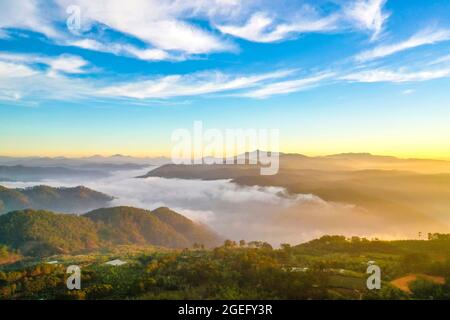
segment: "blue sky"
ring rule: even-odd
[[[194,120],[202,120],[205,127],[224,128],[280,128],[282,151],[319,155],[342,152],[368,152],[409,157],[428,157],[450,159],[450,104],[450,2],[444,0],[254,1],[224,0],[162,1],[129,0],[91,1],[86,0],[20,1],[5,0],[0,3],[0,155],[80,155],[126,153],[136,155],[170,154],[172,131],[177,128],[191,128]]]

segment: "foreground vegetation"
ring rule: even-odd
[[[350,239],[340,236],[326,236],[298,246],[282,245],[280,249],[273,249],[269,244],[261,242],[237,243],[228,240],[221,246],[211,250],[196,248],[182,250],[166,249],[148,246],[118,246],[114,248],[85,255],[59,255],[43,259],[25,258],[17,262],[0,266],[0,298],[5,299],[450,299],[450,238],[444,235],[430,235],[428,241],[371,241],[355,237]],[[370,260],[382,269],[382,284],[380,290],[368,290],[366,286],[366,267]],[[69,291],[66,287],[66,267],[74,264],[82,267],[81,290]],[[395,287],[395,280],[406,275],[414,275],[406,290]],[[119,266],[105,264],[112,259],[119,259],[127,263]],[[443,279],[439,284],[434,278]]]

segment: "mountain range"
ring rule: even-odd
[[[82,186],[71,188],[55,188],[42,185],[33,187],[20,189],[12,189],[0,186],[0,215],[10,211],[26,209],[30,208],[56,211],[70,213],[79,213],[88,211],[97,208],[107,206],[114,198],[107,195]]]
[[[353,205],[366,210],[368,214],[381,218],[387,223],[393,223],[418,230],[426,228],[443,232],[450,230],[450,222],[447,209],[450,208],[450,162],[438,160],[404,159],[364,154],[342,154],[323,157],[309,157],[297,154],[280,154],[280,168],[276,175],[260,175],[259,165],[238,165],[212,164],[184,165],[166,164],[149,172],[139,178],[154,177],[209,180],[228,179],[241,186],[282,187],[292,194],[313,194],[326,201]]]
[[[133,165],[146,166],[155,165],[161,165],[170,162],[170,159],[165,157],[135,157],[119,154],[109,156],[95,155],[87,157],[72,158],[64,157],[20,157],[0,156],[0,165],[10,166],[15,165],[46,167],[87,167],[95,165],[116,165],[120,166]]]
[[[97,155],[89,157],[77,158],[55,157],[10,157],[0,156],[0,181],[14,182],[15,181],[25,182],[46,180],[51,179],[95,179],[107,177],[118,171],[131,170],[137,170],[169,163],[170,159],[163,157],[148,158],[150,157],[139,158],[117,154],[109,157]]]
[[[107,170],[103,170],[84,168],[54,167],[41,167],[17,165],[8,166],[2,165],[0,168],[0,181],[20,181],[24,182],[33,181],[38,181],[46,179],[79,178],[102,178],[108,176]]]

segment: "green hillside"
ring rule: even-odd
[[[36,211],[27,209],[29,210],[16,211],[0,216],[0,243],[18,250],[25,255],[36,256],[44,256],[59,253],[68,253],[99,248],[101,242],[97,234],[97,227],[95,223],[87,218],[80,216],[65,214],[58,214],[40,210]]]
[[[187,238],[190,243],[205,244],[210,244],[219,245],[218,237],[210,230],[206,226],[195,223],[189,219],[178,213],[173,211],[166,207],[161,207],[151,212],[162,221],[166,223],[172,227],[178,232],[182,234]]]
[[[169,225],[159,219],[149,211],[145,210],[128,207],[118,207],[114,208],[100,209],[89,212],[84,216],[97,223],[101,237],[109,242],[117,244],[140,244],[151,243],[149,244],[171,247],[183,247],[190,246],[189,241],[185,238],[183,234],[179,233]]]
[[[166,208],[155,210],[156,214],[146,210],[129,207],[116,207],[112,208],[99,209],[80,216],[68,214],[61,214],[40,210],[28,210],[16,211],[0,216],[0,243],[17,250],[24,255],[31,256],[48,256],[54,254],[71,254],[91,251],[95,249],[110,247],[117,245],[152,245],[173,248],[183,248],[190,247],[195,243],[200,243],[206,246],[212,246],[218,243],[218,237],[205,227],[196,224],[190,220]]]

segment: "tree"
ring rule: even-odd
[[[204,249],[204,245],[200,243],[195,242],[193,245],[193,248],[196,249]]]
[[[224,247],[227,248],[233,248],[237,246],[236,242],[228,239],[224,241]]]

